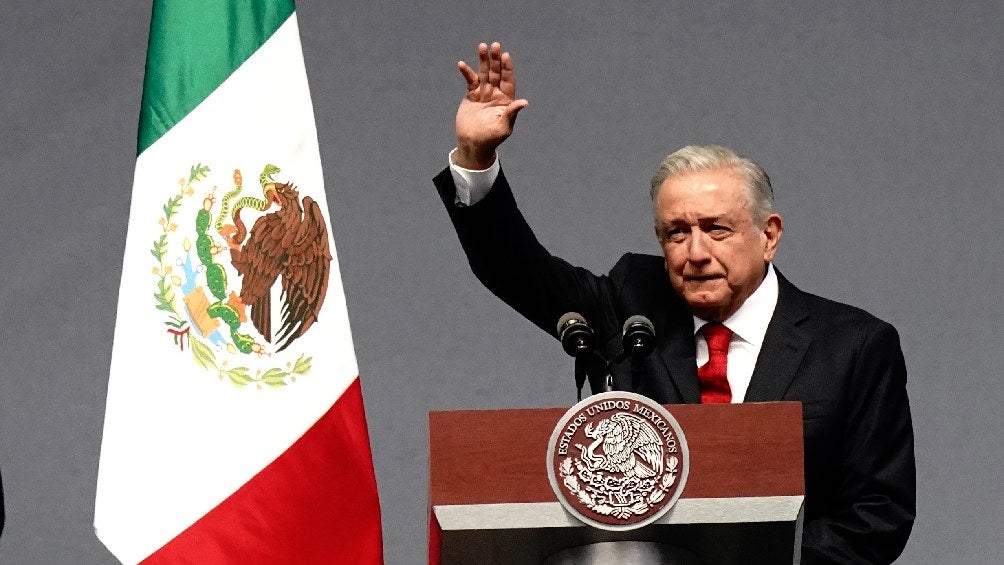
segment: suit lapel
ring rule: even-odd
[[[779,288],[778,301],[766,333],[744,401],[749,402],[756,402],[781,400],[793,380],[811,342],[809,335],[798,327],[810,315],[801,292],[777,272]]]
[[[673,323],[662,325],[669,330],[665,345],[660,353],[663,362],[684,403],[700,403],[700,392],[696,369],[696,359],[692,317],[688,314],[679,316]]]

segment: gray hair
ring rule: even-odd
[[[712,170],[729,167],[734,169],[745,181],[748,200],[747,206],[755,223],[762,223],[773,211],[774,196],[768,175],[761,167],[751,160],[726,147],[718,145],[689,145],[678,150],[664,158],[651,180],[650,196],[654,202],[663,183],[671,176],[695,172]]]

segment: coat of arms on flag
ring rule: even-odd
[[[282,387],[309,373],[312,359],[306,353],[267,368],[261,361],[281,352],[317,323],[327,290],[331,260],[325,219],[317,202],[310,196],[302,196],[293,182],[281,182],[273,178],[282,170],[270,162],[263,167],[254,188],[246,189],[240,169],[233,170],[228,190],[208,164],[196,163],[178,181],[178,193],[170,196],[160,208],[157,221],[162,231],[151,245],[156,280],[155,307],[164,312],[166,331],[183,352],[187,343],[196,363],[237,386]],[[273,312],[272,294],[278,287],[280,307]],[[273,332],[273,319],[279,319],[278,328]]]

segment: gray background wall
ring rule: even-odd
[[[919,517],[901,563],[995,563],[1004,549],[1000,478],[1002,463],[1002,248],[1004,124],[1002,117],[1002,2],[589,2],[569,3],[375,2],[355,4],[300,0],[298,10],[328,184],[327,191],[360,365],[383,511],[387,563],[424,563],[428,410],[566,405],[574,401],[570,361],[555,344],[484,291],[470,273],[429,180],[444,165],[453,141],[452,120],[463,85],[454,62],[472,59],[476,42],[500,38],[515,57],[521,94],[531,101],[502,157],[528,219],[553,252],[602,272],[625,250],[659,253],[650,229],[646,182],[661,157],[687,142],[722,142],[753,156],[771,173],[787,228],[777,264],[797,285],[820,294],[864,307],[899,327],[907,359],[917,444]],[[0,544],[1,563],[114,563],[92,532],[93,498],[114,318],[131,183],[149,17],[147,2],[39,0],[0,4],[0,70],[0,374],[0,461],[7,493],[8,524]]]

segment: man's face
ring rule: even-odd
[[[675,175],[664,181],[653,203],[656,233],[663,250],[666,268],[673,288],[685,301],[693,314],[710,321],[721,321],[732,315],[758,287],[764,278],[766,263],[773,259],[783,230],[782,219],[773,213],[761,225],[755,225],[749,208],[747,192],[742,177],[731,167],[719,169]]]

